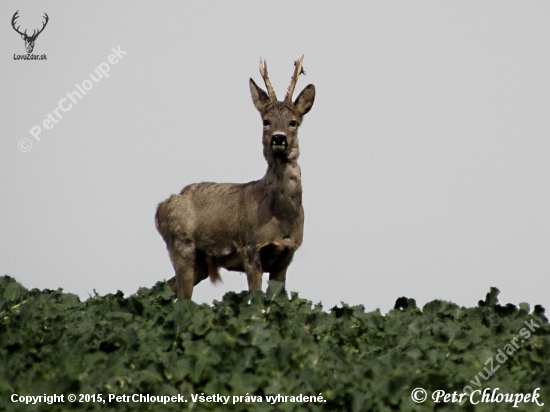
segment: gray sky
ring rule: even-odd
[[[311,82],[317,87],[316,103],[300,129],[301,158],[306,219],[304,241],[287,273],[287,288],[328,308],[342,301],[388,311],[400,295],[415,298],[420,305],[434,299],[450,300],[464,306],[475,305],[493,285],[501,289],[501,302],[541,304],[550,308],[548,293],[550,282],[550,80],[550,3],[545,1],[519,2],[428,1],[402,2],[351,2],[320,5],[316,2],[106,2],[45,1],[38,3],[0,2],[0,125],[0,273],[11,275],[28,288],[64,289],[85,298],[91,293],[133,292],[173,275],[165,245],[154,226],[155,205],[188,184],[201,181],[244,182],[261,178],[266,168],[261,146],[261,122],[249,96],[248,77],[261,81],[257,64],[261,54],[267,61],[272,84],[281,95],[288,85],[295,58],[304,53],[307,75],[299,80],[297,92]],[[19,10],[21,28],[39,29],[44,11],[51,20],[36,41],[34,55],[47,54],[47,61],[14,61],[14,55],[26,55],[23,39],[9,25],[15,10]],[[222,271],[223,285],[214,287],[206,280],[195,288],[194,301],[211,302],[229,291],[246,289],[246,276]],[[109,64],[108,78],[101,79],[58,119],[53,113],[67,93],[77,90],[102,62]],[[126,53],[113,65],[107,58],[118,47]],[[48,131],[42,124],[50,112],[57,121]],[[39,142],[28,132],[36,125],[42,126]]]

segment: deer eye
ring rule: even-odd
[[[296,127],[297,123],[295,120],[291,120],[289,123],[290,126],[292,127]]]
[[[270,125],[270,121],[266,119],[263,120],[263,124],[264,126],[268,126]]]

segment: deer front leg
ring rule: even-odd
[[[262,273],[260,270],[259,272],[249,273],[247,273],[247,277],[249,289],[249,291],[253,292],[254,291],[261,290],[262,286]]]
[[[285,267],[285,268],[270,272],[269,279],[271,281],[276,281],[284,283],[286,282],[286,277],[287,267]]]
[[[286,273],[289,266],[292,260],[294,252],[293,250],[286,249],[280,256],[279,260],[270,271],[269,281],[276,281],[280,282],[285,283],[286,279]]]
[[[250,248],[245,251],[245,257],[244,262],[245,270],[247,277],[249,291],[261,290],[262,286],[262,277],[263,273],[261,265],[261,261],[259,252],[254,248]]]

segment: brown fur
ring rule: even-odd
[[[297,131],[304,115],[310,110],[315,98],[315,87],[309,84],[293,103],[289,101],[279,102],[269,96],[250,79],[250,88],[254,104],[260,113],[263,122],[270,122],[263,129],[263,153],[268,165],[265,176],[260,180],[242,184],[220,183],[202,183],[187,185],[180,193],[159,204],[155,218],[157,229],[165,241],[176,275],[168,283],[179,299],[191,299],[194,285],[209,277],[213,283],[220,281],[219,268],[246,273],[250,290],[260,290],[262,274],[268,271],[270,280],[285,281],[287,269],[295,252],[302,243],[304,216],[302,201],[301,172],[298,164],[299,150]],[[286,145],[283,149],[272,145],[281,135],[285,135]]]

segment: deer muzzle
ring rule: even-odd
[[[287,140],[287,136],[284,134],[273,134],[271,138],[271,146],[273,151],[276,152],[280,152],[285,151],[288,145]]]

